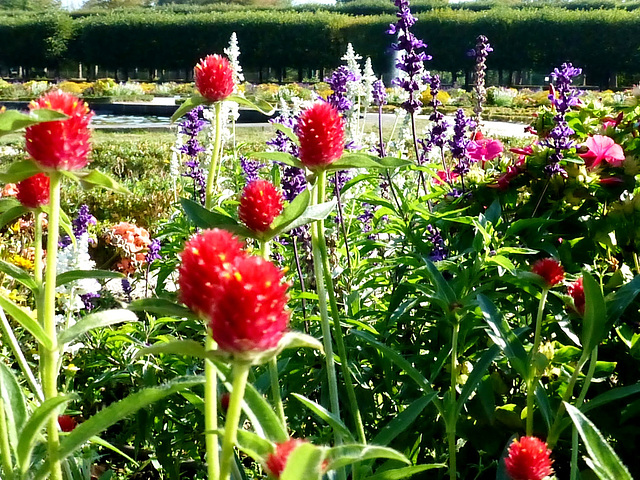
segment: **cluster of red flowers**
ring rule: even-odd
[[[284,281],[283,272],[270,262],[259,257],[252,256],[242,249],[242,244],[228,232],[220,229],[202,231],[187,242],[181,256],[182,263],[179,270],[180,300],[208,323],[211,335],[220,349],[237,356],[267,351],[276,347],[288,325],[289,313],[286,309],[288,285]]]

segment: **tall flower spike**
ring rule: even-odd
[[[550,457],[551,451],[547,448],[547,444],[543,441],[535,437],[522,437],[518,440],[514,440],[509,448],[508,456],[504,459],[507,472],[512,480],[541,480],[553,474],[552,461]]]
[[[282,195],[275,187],[272,183],[266,180],[258,179],[248,184],[244,189],[242,193],[238,209],[238,215],[240,220],[251,230],[255,232],[263,232],[267,230],[275,218],[280,215],[283,209],[283,200]]]
[[[342,154],[344,147],[344,124],[336,109],[326,102],[318,102],[301,113],[297,127],[297,132],[300,143],[300,161],[311,170],[321,170],[337,160]]]
[[[25,138],[27,152],[42,168],[60,170],[76,170],[85,167],[89,162],[89,154],[91,150],[89,124],[93,114],[86,103],[67,93],[57,89],[30,103],[30,110],[49,109],[63,113],[70,118],[63,120],[39,123],[26,129]]]
[[[225,99],[233,93],[234,85],[234,72],[227,58],[218,54],[214,54],[206,57],[199,62],[194,69],[195,85],[200,94],[208,100],[212,102],[217,102]]]
[[[37,208],[49,204],[49,195],[50,179],[45,173],[39,173],[22,181],[17,184],[18,193],[16,197],[25,207],[32,208]]]
[[[276,443],[275,451],[267,456],[266,461],[266,469],[274,478],[279,479],[286,466],[288,458],[295,449],[306,442],[305,440],[291,438],[283,443]]]
[[[561,264],[556,260],[552,258],[548,258],[544,259],[541,259],[535,262],[532,267],[532,272],[542,277],[544,280],[548,288],[558,284],[564,280],[564,270]]]

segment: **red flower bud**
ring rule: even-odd
[[[217,54],[206,56],[194,68],[195,85],[200,94],[208,100],[212,102],[217,102],[223,100],[232,94],[234,87],[233,70],[227,58]]]
[[[536,261],[532,267],[532,272],[542,277],[545,281],[547,287],[551,287],[563,281],[564,277],[564,269],[557,260],[551,258],[547,258]]]
[[[582,277],[567,287],[568,293],[572,298],[574,303],[575,309],[580,315],[584,315],[585,309],[585,303],[586,303],[584,290],[583,285],[583,279]]]
[[[321,170],[337,160],[341,156],[344,149],[344,126],[343,121],[336,109],[327,102],[318,102],[300,114],[298,125],[298,136],[300,143],[300,161],[311,170]]]
[[[93,114],[86,103],[67,93],[57,89],[30,103],[30,110],[45,109],[51,109],[65,114],[70,117],[65,120],[46,122],[40,123],[27,128],[25,135],[27,152],[41,167],[59,170],[76,170],[85,167],[89,162],[88,156],[91,150],[89,124]]]
[[[308,443],[304,440],[292,438],[282,443],[276,443],[276,448],[274,453],[269,454],[266,460],[266,468],[271,475],[277,479],[279,479],[286,466],[288,458],[295,448],[303,444]]]
[[[18,192],[16,197],[25,207],[36,208],[49,204],[50,184],[50,179],[45,173],[39,173],[18,183],[17,186]]]
[[[71,416],[67,415],[58,415],[58,422],[60,429],[64,432],[70,432],[75,429],[77,425],[77,421]]]
[[[280,215],[283,209],[283,200],[282,195],[270,181],[258,179],[248,184],[243,190],[238,209],[238,215],[240,220],[251,230],[255,232],[263,232],[267,230],[275,218]]]
[[[553,474],[552,461],[550,457],[551,451],[547,448],[547,444],[541,440],[535,437],[521,437],[520,440],[514,440],[509,448],[508,456],[505,459],[505,464],[508,475],[514,480],[540,480]]]

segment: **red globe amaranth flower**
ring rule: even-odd
[[[297,130],[300,145],[299,156],[302,163],[311,170],[322,170],[342,156],[344,148],[344,123],[337,110],[327,102],[318,102],[300,114]]]
[[[49,204],[49,195],[50,179],[45,173],[39,173],[18,183],[17,186],[18,192],[16,197],[25,207],[36,208]]]
[[[194,69],[195,85],[200,94],[208,100],[212,102],[217,102],[223,100],[231,95],[234,89],[233,70],[227,58],[218,54],[214,54],[201,59]]]
[[[505,459],[505,464],[508,475],[514,480],[540,480],[553,474],[552,461],[550,457],[551,451],[547,448],[547,444],[543,441],[535,437],[521,437],[520,440],[514,440],[509,448],[508,456]]]
[[[243,190],[238,209],[238,215],[240,220],[251,230],[255,232],[265,232],[269,227],[275,218],[280,215],[283,209],[283,199],[282,195],[270,181],[258,179],[248,184]]]
[[[180,300],[193,311],[203,318],[208,319],[213,297],[217,295],[214,291],[220,288],[222,272],[227,270],[236,257],[243,255],[242,243],[229,232],[219,229],[205,230],[191,238],[186,244],[181,256],[182,261],[179,271]]]
[[[286,292],[288,286],[284,281],[282,271],[270,262],[260,257],[244,255],[236,257],[231,265],[221,273],[222,280],[221,288],[214,290],[208,317],[211,333],[219,348],[236,356],[250,357],[252,353],[264,352],[276,347],[288,325],[290,313],[285,309],[288,298]]]
[[[557,260],[550,258],[542,259],[535,262],[532,267],[532,272],[542,277],[545,281],[547,287],[551,287],[563,281],[565,272],[563,268]]]
[[[277,479],[279,479],[286,466],[288,458],[295,448],[303,444],[308,443],[304,440],[291,438],[283,443],[276,443],[276,447],[275,451],[267,456],[266,463],[266,468],[271,475]]]
[[[61,90],[57,90],[48,93],[33,102],[29,106],[31,110],[44,109],[51,109],[65,114],[70,117],[65,120],[46,122],[40,123],[27,128],[25,135],[27,153],[43,168],[59,170],[76,170],[85,167],[89,162],[89,154],[91,150],[89,124],[93,114],[85,102]]]
[[[72,416],[66,415],[58,415],[58,424],[60,428],[63,432],[70,432],[74,430],[77,426],[77,422]]]
[[[575,309],[580,315],[584,315],[585,309],[585,303],[586,303],[583,285],[583,276],[575,282],[568,286],[568,293],[572,298],[574,303]]]

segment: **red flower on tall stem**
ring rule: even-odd
[[[17,188],[18,192],[16,198],[25,206],[31,208],[37,208],[49,204],[50,196],[50,179],[45,173],[39,173],[17,183]]]
[[[291,438],[283,443],[276,443],[276,447],[275,451],[267,456],[266,463],[266,469],[271,475],[277,479],[279,479],[286,466],[288,458],[293,451],[300,445],[307,443],[305,440]]]
[[[255,232],[263,232],[268,230],[274,219],[280,215],[283,209],[283,199],[282,195],[275,187],[272,183],[266,180],[258,179],[248,184],[244,189],[242,193],[238,209],[238,215],[240,220],[251,230]]]
[[[547,444],[543,441],[535,437],[522,437],[518,440],[514,440],[509,448],[508,456],[504,459],[507,472],[512,480],[541,480],[553,474],[552,461],[550,457],[551,451],[547,448]]]
[[[541,259],[535,262],[532,267],[532,272],[542,277],[545,282],[547,287],[549,288],[563,281],[565,272],[561,264],[556,260],[552,258],[547,258],[545,259]]]
[[[322,170],[342,156],[344,148],[344,123],[337,110],[327,102],[318,102],[301,113],[298,124],[297,132],[300,143],[300,161],[311,170]]]
[[[214,54],[201,59],[194,69],[194,76],[196,88],[203,97],[212,102],[217,102],[223,100],[232,94],[234,87],[233,70],[227,58],[218,54]]]
[[[31,103],[29,107],[31,110],[44,109],[50,109],[66,114],[69,118],[65,120],[43,122],[27,128],[25,135],[27,152],[42,168],[60,170],[76,170],[85,167],[89,162],[89,154],[91,150],[89,124],[93,114],[86,103],[70,94],[57,90],[48,93]]]

